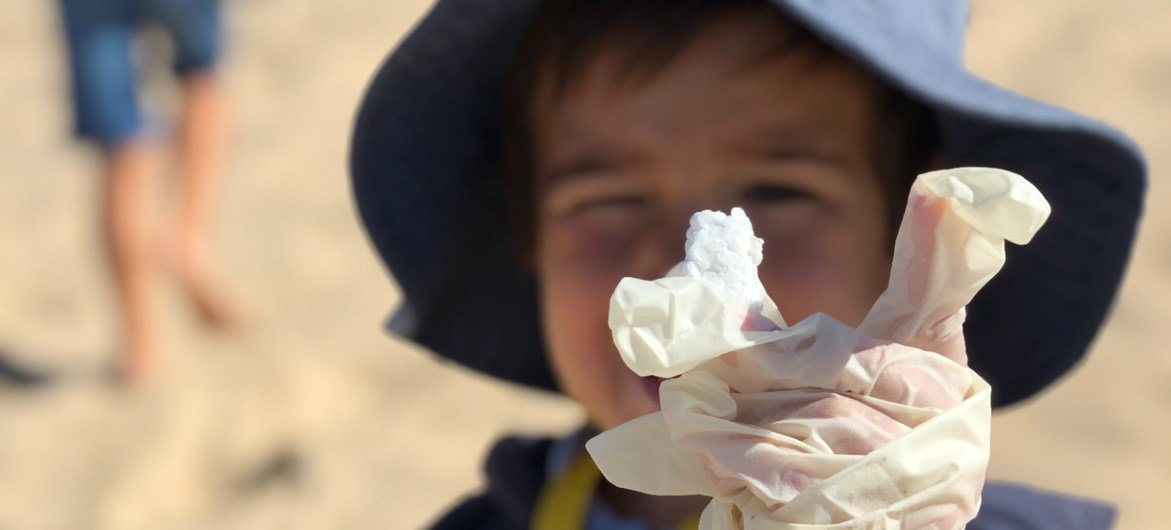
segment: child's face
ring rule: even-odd
[[[561,98],[539,98],[534,107],[537,199],[536,269],[540,284],[545,341],[563,389],[584,406],[598,428],[609,428],[657,409],[657,387],[628,371],[616,351],[607,322],[610,295],[621,277],[659,278],[681,259],[690,214],[699,210],[743,206],[765,244],[760,273],[765,287],[790,324],[820,311],[856,326],[885,286],[889,270],[889,231],[884,193],[872,163],[872,118],[873,82],[854,68],[805,48],[777,53],[782,38],[772,20],[736,15],[701,33],[669,64],[642,83],[620,83],[611,55],[603,54]]]

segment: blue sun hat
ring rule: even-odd
[[[1053,216],[1028,247],[1009,247],[1006,268],[971,302],[965,329],[971,366],[992,384],[994,406],[1009,405],[1033,395],[1072,368],[1085,354],[1112,306],[1130,254],[1146,188],[1146,167],[1137,144],[1113,128],[1071,112],[1025,98],[970,74],[961,63],[969,6],[961,0],[834,2],[814,0],[771,0],[779,9],[834,49],[934,111],[950,165],[999,167],[1030,178],[1052,204]],[[557,390],[543,352],[535,279],[514,258],[505,221],[506,200],[497,177],[499,95],[519,39],[541,7],[541,0],[440,0],[381,66],[367,90],[356,119],[350,159],[354,198],[370,239],[402,289],[402,303],[388,324],[390,330],[473,370],[532,387]]]

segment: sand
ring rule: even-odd
[[[578,410],[563,399],[507,386],[434,362],[426,353],[381,335],[379,325],[398,294],[367,244],[353,213],[345,170],[347,132],[359,95],[379,59],[428,7],[424,1],[256,0],[230,2],[232,46],[223,72],[233,98],[233,138],[214,233],[230,281],[252,324],[243,335],[207,335],[170,284],[159,284],[172,348],[157,382],[130,392],[112,387],[101,377],[115,351],[110,289],[98,240],[97,183],[93,155],[69,138],[69,113],[53,2],[4,0],[0,2],[0,280],[0,351],[27,367],[53,375],[53,383],[31,388],[0,385],[0,529],[313,528],[418,528],[480,480],[477,466],[487,442],[505,432],[564,432],[582,419]],[[1117,2],[976,0],[968,58],[972,69],[1002,85],[1107,120],[1133,135],[1148,152],[1152,181],[1144,226],[1121,297],[1089,360],[1050,392],[995,418],[992,476],[1116,502],[1121,508],[1120,529],[1165,527],[1171,508],[1163,497],[1171,488],[1171,356],[1160,353],[1171,305],[1171,191],[1161,178],[1171,163],[1171,100],[1164,95],[1171,82],[1171,7],[1161,0],[1122,0]],[[164,74],[146,76],[150,106],[160,112],[173,101],[173,86]],[[167,139],[166,113],[156,112],[156,137]],[[144,60],[159,64],[166,56],[153,51]]]

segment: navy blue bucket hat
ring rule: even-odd
[[[1131,140],[1105,124],[1028,99],[973,76],[961,64],[968,16],[967,2],[953,0],[838,2],[807,0],[771,0],[783,12],[836,50],[934,111],[950,166],[997,166],[1029,177],[1053,205],[1053,216],[1028,247],[1009,247],[1006,267],[971,303],[965,329],[971,365],[992,384],[995,407],[1030,398],[1082,359],[1115,298],[1132,246],[1146,185],[1146,170],[1140,151]],[[403,290],[403,302],[387,327],[444,357],[483,373],[535,388],[557,390],[544,356],[534,277],[515,260],[505,220],[507,207],[498,176],[499,96],[518,42],[542,5],[541,0],[441,0],[385,61],[368,88],[356,119],[350,162],[356,204],[372,242]]]

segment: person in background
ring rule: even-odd
[[[164,349],[158,314],[150,289],[156,268],[155,229],[160,224],[149,218],[152,191],[158,174],[138,92],[137,37],[145,26],[158,26],[173,44],[173,67],[181,89],[173,146],[179,182],[171,219],[166,220],[169,264],[206,325],[218,329],[230,328],[236,317],[218,286],[208,242],[208,225],[225,146],[225,98],[216,67],[221,55],[222,29],[219,0],[59,0],[68,51],[76,135],[95,144],[100,153],[102,181],[102,219],[104,241],[115,285],[121,328],[121,347],[116,370],[121,381],[131,384],[145,379],[158,368]]]

